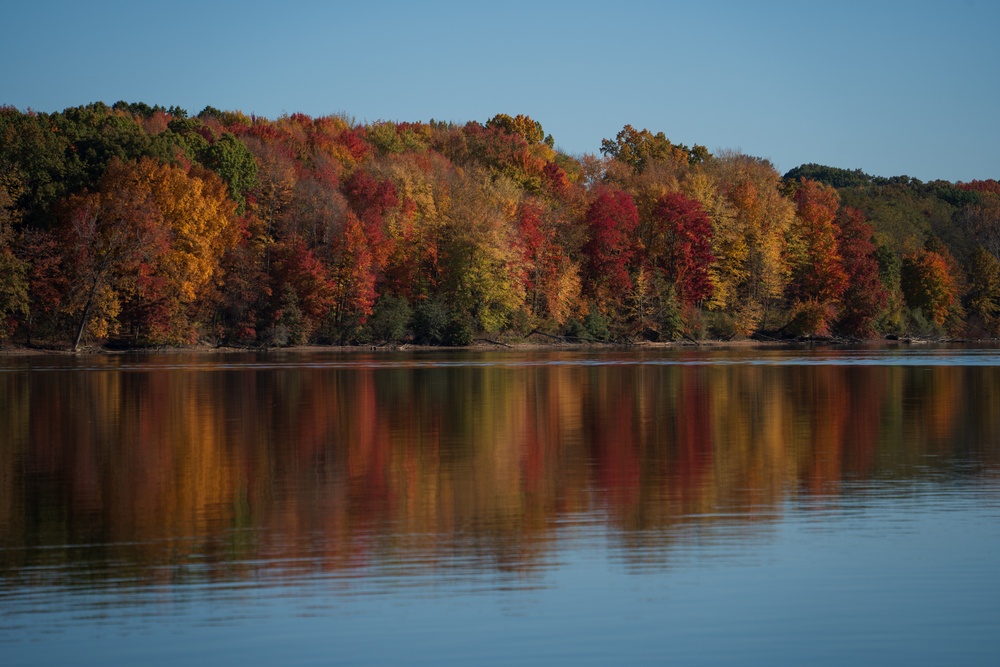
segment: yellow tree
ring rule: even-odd
[[[524,261],[518,250],[515,218],[521,192],[510,180],[500,177],[490,177],[486,171],[474,170],[454,180],[452,188],[451,205],[446,213],[441,250],[444,288],[454,311],[458,313],[471,313],[473,320],[472,324],[487,332],[496,332],[509,323],[511,316],[524,305],[526,295]]]
[[[88,327],[98,338],[116,331],[121,323],[119,316],[123,308],[134,337],[145,342],[187,343],[195,340],[195,317],[199,300],[211,286],[223,252],[236,243],[233,220],[236,205],[228,196],[226,185],[212,173],[161,164],[147,157],[135,162],[111,161],[97,192],[71,197],[66,204],[66,233],[77,273],[77,298],[73,302],[80,315],[74,347],[78,347]]]
[[[152,265],[152,271],[162,282],[163,291],[155,290],[139,296],[144,299],[158,299],[165,326],[147,333],[152,342],[191,343],[197,337],[197,310],[205,295],[213,288],[222,255],[237,242],[235,220],[236,203],[229,197],[226,184],[212,173],[193,169],[189,172],[177,167],[157,164],[153,160],[143,159],[135,167],[141,187],[148,187],[169,236],[167,248]]]
[[[747,279],[746,262],[748,255],[747,241],[737,224],[736,211],[724,193],[720,192],[719,185],[715,177],[702,169],[689,173],[682,183],[682,192],[698,202],[709,216],[712,224],[712,236],[711,249],[716,261],[709,266],[709,279],[712,284],[712,294],[705,304],[709,310],[723,311],[736,306],[737,300],[737,287]]]
[[[709,163],[719,184],[720,191],[727,199],[734,213],[732,234],[722,242],[731,243],[734,235],[738,241],[733,247],[736,252],[728,256],[722,248],[712,247],[723,273],[733,278],[732,300],[727,306],[734,316],[736,333],[748,334],[767,325],[769,310],[773,302],[781,296],[788,279],[788,273],[783,254],[785,236],[794,216],[794,206],[780,191],[780,176],[769,161],[737,153],[723,153]]]

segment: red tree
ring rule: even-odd
[[[873,228],[866,221],[862,212],[852,208],[844,207],[838,213],[837,222],[839,229],[838,237],[843,267],[847,276],[847,287],[843,294],[841,311],[837,329],[844,334],[861,338],[869,338],[875,335],[873,324],[880,311],[886,307],[888,300],[888,293],[879,277],[879,266],[875,256],[876,248],[872,242]]]
[[[716,260],[711,250],[712,232],[711,221],[698,202],[679,193],[669,193],[659,198],[653,212],[653,231],[652,242],[647,250],[648,260],[653,267],[661,270],[670,282],[674,284],[681,302],[689,306],[710,297],[714,288],[709,278],[709,267]]]
[[[600,190],[597,196],[587,209],[585,221],[590,238],[583,248],[586,259],[587,292],[600,302],[614,298],[619,300],[633,288],[628,268],[634,253],[634,234],[638,224],[638,211],[631,195],[621,190],[605,188]]]
[[[838,230],[834,222],[839,204],[839,197],[835,189],[819,182],[802,179],[794,198],[797,208],[793,229],[797,242],[791,250],[792,280],[789,286],[789,294],[798,313],[791,326],[802,333],[825,335],[847,285],[847,275],[842,264],[837,236]]]

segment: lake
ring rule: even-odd
[[[735,348],[348,353],[322,352],[0,357],[0,662],[4,665],[295,665],[812,664],[995,665],[1000,649],[1000,351],[996,346],[890,347],[771,349]]]

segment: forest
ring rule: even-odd
[[[54,348],[191,346],[277,347],[293,345],[467,345],[479,340],[511,343],[529,340],[629,342],[719,339],[871,339],[889,336],[994,338],[1000,330],[1000,181],[927,182],[807,163],[781,176],[767,159],[671,142],[664,133],[626,126],[593,154],[570,156],[530,116],[499,114],[485,122],[358,122],[347,116],[286,115],[273,120],[207,107],[194,117],[180,107],[95,103],[50,114],[0,106],[0,343]]]

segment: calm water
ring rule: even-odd
[[[865,349],[395,354],[263,354],[0,358],[0,664],[204,665],[339,664],[817,664],[996,665],[1000,646],[1000,349]]]

